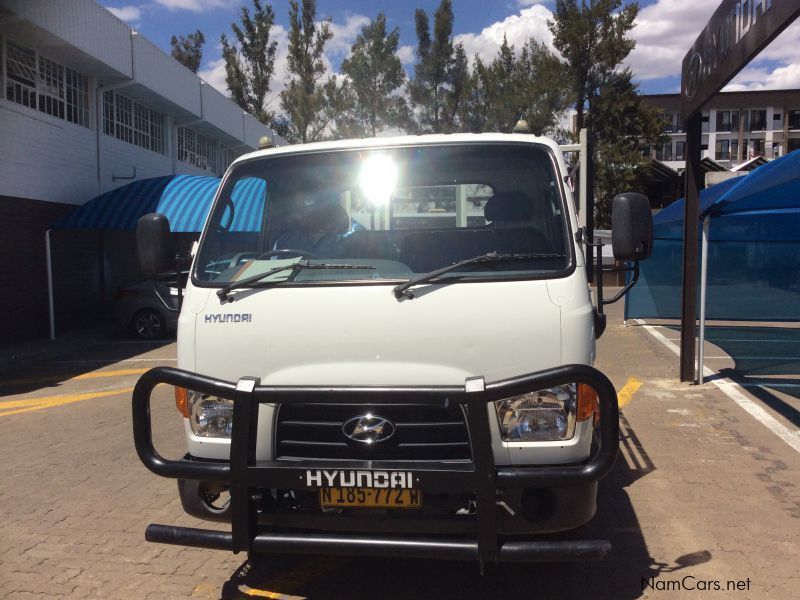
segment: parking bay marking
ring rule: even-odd
[[[642,384],[638,378],[631,376],[618,394],[618,406],[620,410],[630,402],[633,396]]]
[[[132,392],[133,388],[127,388],[115,390],[77,394],[67,394],[23,400],[17,400],[0,402],[0,417],[7,416],[40,410],[48,408],[97,398],[125,394]]]
[[[59,375],[43,376],[10,380],[0,380],[0,386],[7,386],[33,384],[51,381],[55,381],[64,378],[63,383],[99,378],[113,377],[131,375],[139,375],[150,369],[144,368],[137,368],[135,369],[122,369],[107,371],[96,371],[74,375],[65,374]]]

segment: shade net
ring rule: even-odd
[[[707,280],[706,319],[740,321],[800,321],[800,150],[755,169],[750,175],[725,181],[701,192],[700,215],[710,217]],[[626,298],[625,318],[652,318],[675,319],[681,317],[683,229],[683,199],[662,210],[654,220],[654,248],[652,256],[640,264],[640,280]],[[700,272],[698,257],[698,308],[699,312]]]

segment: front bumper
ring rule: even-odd
[[[482,561],[554,561],[604,558],[611,549],[606,540],[546,541],[505,540],[502,510],[497,508],[499,493],[524,490],[573,491],[585,500],[573,527],[591,518],[597,481],[609,473],[618,451],[618,414],[616,394],[610,381],[599,371],[586,365],[570,365],[484,385],[482,378],[469,379],[463,387],[330,387],[260,386],[254,378],[244,378],[235,384],[164,366],[144,373],[133,393],[133,429],[137,452],[144,465],[156,474],[177,479],[220,482],[230,486],[230,532],[156,525],[148,526],[145,538],[149,541],[227,550],[257,552],[357,554],[430,558],[475,559]],[[380,404],[410,402],[442,402],[446,401],[465,405],[472,456],[470,464],[433,463],[377,464],[373,461],[264,461],[255,459],[257,410],[260,403],[290,403],[295,402]],[[409,537],[401,533],[364,536],[362,527],[333,533],[306,532],[276,533],[274,521],[268,529],[260,512],[260,490],[315,489],[306,477],[308,469],[380,472],[381,468],[411,472],[414,486],[425,494],[461,492],[474,498],[476,508],[470,525],[459,532],[432,519],[428,531],[439,532],[426,537]],[[493,459],[487,403],[500,399],[571,382],[586,383],[598,392],[600,416],[596,449],[583,464],[518,467],[496,467]],[[233,428],[229,463],[163,459],[153,447],[149,406],[151,391],[159,383],[189,388],[202,393],[234,399]],[[286,526],[302,529],[325,529],[318,515],[296,515]],[[386,522],[398,523],[389,515]]]

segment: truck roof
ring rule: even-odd
[[[479,133],[481,134],[459,133],[457,134],[434,134],[368,138],[360,139],[351,139],[290,145],[260,150],[243,155],[235,160],[233,164],[256,158],[310,152],[394,146],[427,145],[450,143],[481,142],[521,142],[543,144],[549,146],[558,157],[558,146],[551,138],[529,134]]]

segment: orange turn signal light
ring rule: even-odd
[[[579,383],[578,388],[577,417],[578,422],[591,418],[598,410],[598,396],[596,390],[587,384]]]
[[[188,390],[185,388],[176,386],[174,389],[175,393],[175,399],[176,407],[181,414],[186,418],[189,418],[188,397]]]

